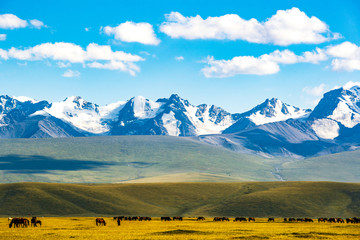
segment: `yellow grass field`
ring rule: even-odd
[[[37,218],[43,222],[42,227],[14,228],[9,228],[7,218],[0,218],[0,240],[23,239],[30,240],[53,239],[51,240],[64,239],[99,239],[103,240],[126,239],[230,239],[360,239],[360,224],[322,223],[293,223],[285,223],[280,219],[275,219],[275,223],[268,223],[266,219],[256,219],[256,223],[242,222],[234,222],[232,218],[229,222],[213,222],[211,217],[202,222],[197,222],[195,218],[184,218],[184,221],[161,222],[159,218],[153,218],[151,222],[127,221],[122,221],[120,227],[110,218],[104,218],[107,223],[107,226],[95,226],[95,218],[81,217],[62,217],[64,218],[53,217]]]

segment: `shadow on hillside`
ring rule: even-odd
[[[90,161],[67,159],[57,159],[45,156],[29,155],[31,156],[13,155],[9,155],[5,156],[0,156],[0,170],[10,173],[22,173],[26,174],[31,173],[46,173],[50,171],[58,170],[63,171],[86,170],[90,170],[96,168],[110,166],[114,165],[116,163],[110,162]]]

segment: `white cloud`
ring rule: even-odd
[[[76,71],[74,71],[70,69],[69,69],[65,71],[62,76],[65,77],[70,78],[74,77],[78,77],[80,76],[80,72],[75,70]]]
[[[66,67],[70,66],[70,63],[82,63],[89,67],[123,71],[128,72],[132,75],[140,71],[139,67],[133,63],[145,60],[138,55],[134,55],[120,51],[112,51],[110,46],[103,46],[93,43],[89,44],[85,50],[80,46],[72,43],[60,42],[55,43],[45,43],[24,49],[20,49],[12,47],[8,50],[0,49],[0,58],[6,60],[10,58],[21,60],[35,61],[38,60],[48,60],[61,61],[56,64],[60,67]]]
[[[30,19],[30,24],[34,27],[38,29],[43,28],[41,27],[46,27],[42,21],[35,19],[31,20]]]
[[[67,62],[57,62],[58,67],[61,68],[67,68],[71,66],[71,63]]]
[[[274,74],[280,71],[280,67],[279,64],[292,64],[304,62],[305,63],[312,63],[314,64],[327,59],[327,57],[323,50],[317,48],[316,51],[310,52],[305,52],[301,55],[297,55],[293,52],[287,49],[282,51],[277,50],[269,54],[265,54],[258,57],[250,56],[237,56],[230,60],[216,60],[212,57],[208,57],[206,62],[209,66],[202,69],[203,74],[207,77],[216,77],[221,78],[234,76],[240,74],[267,75]]]
[[[5,41],[7,36],[6,34],[0,34],[0,41]]]
[[[326,91],[326,85],[322,83],[318,86],[312,87],[308,86],[303,88],[302,91],[310,95],[317,97],[322,96]]]
[[[349,71],[360,70],[360,47],[359,47],[355,44],[348,42],[343,42],[343,43],[333,46],[328,47],[327,50],[327,54],[333,57],[334,57],[331,64],[334,71]]]
[[[280,69],[278,64],[274,62],[251,56],[241,56],[239,57],[235,57],[230,60],[216,60],[212,57],[208,57],[207,62],[210,66],[206,67],[202,69],[204,76],[209,78],[212,77],[222,78],[234,76],[240,74],[244,74],[265,75],[277,73]]]
[[[139,23],[136,23],[129,21],[126,22],[118,25],[119,26],[113,27],[107,26],[101,29],[107,35],[114,35],[115,39],[125,42],[136,42],[148,45],[157,45],[161,42],[160,41],[156,36],[152,25],[148,23],[143,22]]]
[[[264,22],[260,22],[254,18],[246,20],[235,14],[229,14],[218,17],[209,17],[205,19],[198,15],[194,17],[186,17],[178,12],[172,12],[166,15],[166,22],[161,23],[160,30],[172,38],[197,39],[218,39],[241,40],[256,43],[270,43],[285,46],[292,44],[298,44],[305,43],[309,44],[320,43],[339,38],[339,34],[331,32],[327,24],[314,16],[308,17],[305,13],[294,7],[288,10],[280,10],[274,15]]]
[[[0,58],[5,59],[3,60],[7,60],[9,58],[8,53],[6,50],[0,49]]]
[[[140,69],[137,65],[130,63],[126,64],[123,62],[114,60],[106,63],[93,62],[86,65],[89,67],[92,68],[104,69],[113,70],[120,70],[125,72],[129,72],[132,76],[135,76],[137,71],[138,73],[140,70]]]
[[[88,32],[90,31],[90,28],[85,28],[85,31]]]
[[[25,20],[20,19],[20,18],[15,15],[11,14],[3,14],[1,15],[0,16],[0,28],[5,29],[9,29],[24,28],[28,26],[28,22]]]
[[[178,56],[174,58],[176,59],[174,60],[180,61],[184,60],[184,57],[182,56]]]

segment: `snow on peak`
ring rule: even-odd
[[[309,115],[310,110],[302,109],[295,107],[289,105],[284,103],[281,100],[274,98],[270,99],[266,99],[264,103],[259,105],[245,114],[251,121],[257,125],[260,125],[273,122],[283,121],[287,120],[291,118],[295,119],[299,118],[303,118]]]
[[[341,123],[346,127],[351,128],[360,123],[360,83],[356,82],[347,82],[342,89],[337,96],[338,102],[333,111],[331,115],[327,116],[327,118],[332,119]],[[331,98],[330,101],[334,101]]]
[[[12,98],[20,102],[26,102],[37,103],[40,102],[36,100],[25,96],[12,96]]]
[[[360,88],[360,82],[354,82],[350,81],[346,83],[342,88],[345,90],[349,90],[357,88]]]
[[[152,118],[156,116],[159,112],[163,103],[159,102],[156,102],[149,100],[142,96],[138,96],[133,98],[129,101],[132,101],[132,105],[135,118],[136,117],[142,119]]]
[[[52,103],[50,107],[47,107],[43,110],[34,113],[34,115],[50,115],[70,123],[76,127],[82,130],[98,134],[108,131],[107,126],[103,125],[101,121],[101,115],[97,105],[92,103],[88,102],[80,97],[76,96],[72,96],[65,99],[64,101]]]
[[[191,122],[195,126],[195,130],[197,135],[213,134],[218,134],[227,128],[231,126],[234,122],[231,115],[220,108],[218,108],[215,106],[210,106],[203,104],[196,107],[192,105],[187,102],[183,102],[183,106],[185,107],[186,111],[186,115]]]

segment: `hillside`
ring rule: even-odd
[[[270,216],[279,217],[317,217],[322,216],[351,217],[360,215],[359,200],[360,184],[320,182],[252,182],[250,183],[169,183],[135,184],[105,184],[95,185],[35,183],[0,184],[0,215],[5,216],[33,215],[44,216],[85,216],[106,215],[110,216],[119,215],[144,215],[157,216],[168,215],[197,216],[201,215],[206,216],[243,216],[266,217]]]
[[[178,181],[183,182],[178,174],[187,173],[186,181],[197,181],[199,175],[203,181],[240,181],[268,181],[277,179],[271,174],[272,168],[267,159],[247,154],[239,154],[222,148],[209,145],[187,138],[164,136],[105,136],[101,137],[71,138],[41,139],[0,139],[0,183],[26,181],[82,183],[110,183],[142,179],[166,175],[169,182],[169,176],[174,175]]]
[[[359,182],[360,178],[360,150],[351,151],[327,155],[323,156],[288,162],[284,163],[281,167],[281,174],[284,179],[291,181],[305,180],[308,181],[329,181],[327,180],[346,182]]]

